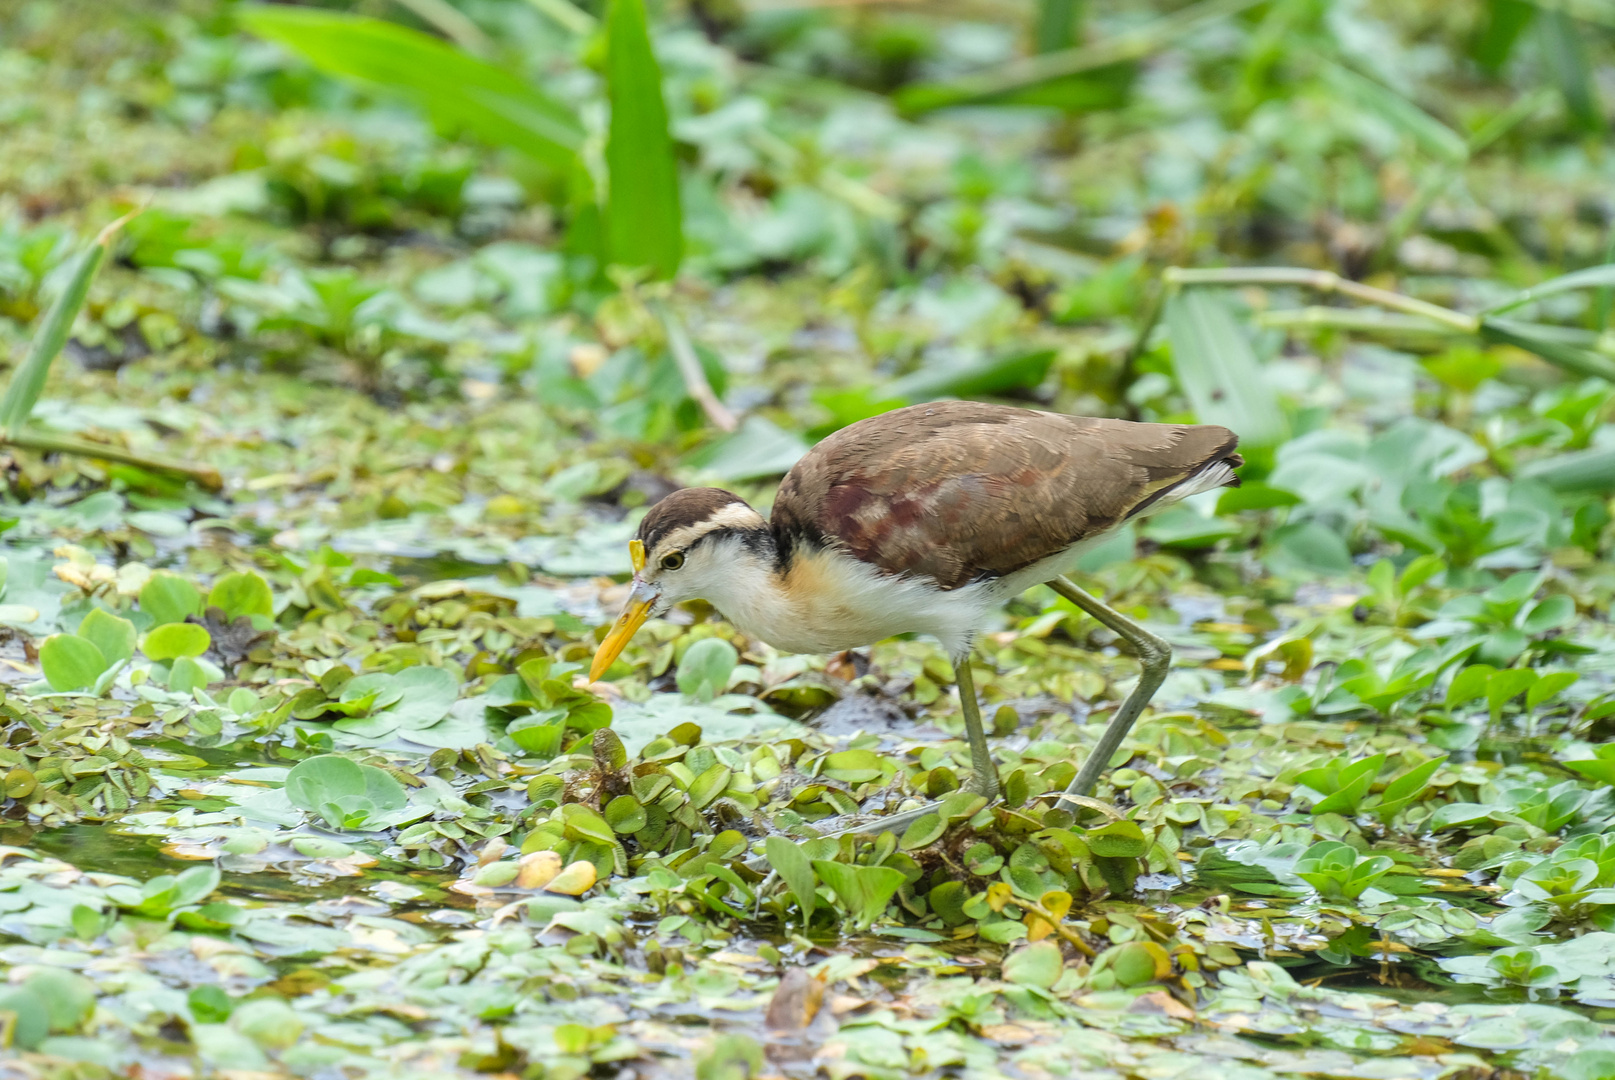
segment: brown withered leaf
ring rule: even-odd
[[[817,1014],[822,1004],[826,986],[825,974],[810,975],[805,967],[793,967],[787,969],[770,1001],[765,1018],[768,1029],[774,1032],[795,1032],[805,1030]]]
[[[209,633],[211,640],[210,652],[215,655],[229,668],[247,657],[251,651],[273,639],[274,631],[257,630],[250,617],[243,615],[231,621],[223,610],[215,606],[209,606],[203,616],[187,616],[186,621],[202,625]]]

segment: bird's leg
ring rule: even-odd
[[[987,798],[990,802],[998,799],[1000,793],[999,780],[986,738],[970,666],[970,656],[968,650],[963,656],[956,659],[954,664],[972,764],[972,777],[966,786],[970,790]]]
[[[1171,662],[1171,649],[1168,643],[1127,618],[1061,575],[1048,582],[1048,586],[1133,645],[1141,661],[1141,671],[1138,683],[1114,715],[1091,753],[1057,805],[1060,809],[1075,812],[1078,805],[1069,798],[1087,796],[1143,709],[1163,682]]]
[[[969,651],[955,659],[954,664],[972,762],[972,777],[966,785],[967,789],[994,802],[1000,795],[999,780],[986,739],[969,664]],[[850,834],[875,836],[887,831],[900,835],[909,825],[935,810],[940,803],[933,802],[908,811],[878,817],[828,834],[832,837]]]

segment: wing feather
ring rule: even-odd
[[[783,553],[797,544],[834,544],[884,571],[930,577],[949,590],[982,578],[1009,574],[1118,525],[1168,489],[1216,461],[1233,458],[1238,436],[1219,426],[1143,424],[965,402],[942,402],[899,409],[852,425],[823,440],[784,478],[772,512],[772,523]]]

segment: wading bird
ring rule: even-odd
[[[994,610],[1030,586],[1043,582],[1132,644],[1142,664],[1141,675],[1065,794],[1085,796],[1164,677],[1171,659],[1168,644],[1066,579],[1085,549],[1114,528],[1196,493],[1238,484],[1237,435],[1222,426],[1134,423],[967,402],[941,402],[903,408],[854,423],[820,442],[784,477],[768,521],[735,494],[712,488],[679,489],[650,508],[630,545],[635,573],[626,606],[597,651],[589,678],[599,679],[646,619],[688,599],[705,598],[743,633],[787,652],[826,653],[867,645],[902,632],[919,632],[938,638],[954,662],[972,762],[971,789],[994,800],[999,785],[984,732],[968,660],[974,638]],[[915,813],[878,818],[875,831],[887,831]]]

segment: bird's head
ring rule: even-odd
[[[591,682],[604,674],[647,618],[661,614],[680,602],[698,598],[721,599],[737,586],[736,571],[749,554],[763,556],[759,548],[773,544],[766,520],[755,510],[733,493],[713,488],[685,488],[668,495],[648,512],[629,548],[635,573],[626,605],[596,653],[590,672]]]

